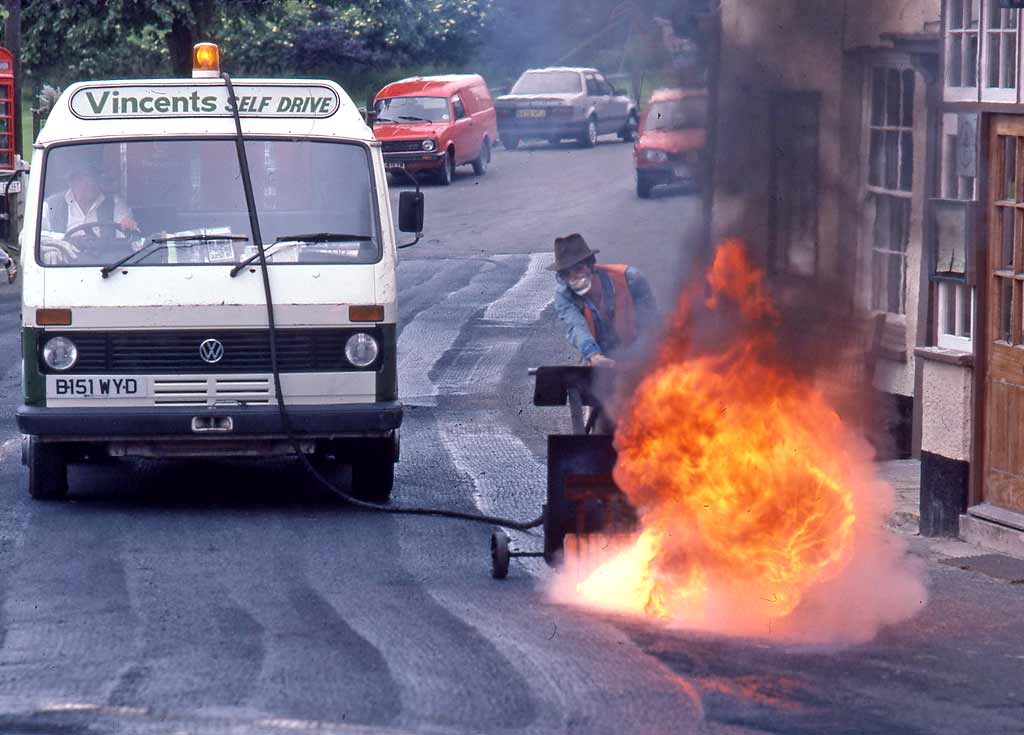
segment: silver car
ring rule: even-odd
[[[639,114],[634,101],[611,86],[597,69],[568,66],[525,70],[508,94],[495,99],[499,137],[506,148],[515,149],[523,139],[544,139],[555,145],[565,138],[576,139],[582,147],[594,147],[600,134],[616,133],[624,141],[633,141],[638,124]]]

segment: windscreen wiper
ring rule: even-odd
[[[354,234],[321,232],[321,233],[300,234],[280,236],[275,239],[275,245],[282,243],[304,244],[334,242],[352,242],[371,241],[375,238],[371,235],[358,235]],[[230,276],[234,277],[242,270],[260,257],[260,253],[258,252],[234,266],[230,272]]]
[[[374,120],[377,122],[389,123],[393,123],[396,121],[392,119],[385,117],[378,117]]]
[[[417,122],[431,122],[433,121],[417,116],[399,115],[397,119],[402,120]]]
[[[134,251],[114,263],[101,267],[101,274],[103,278],[107,278],[111,272],[135,259],[141,260],[153,253],[166,247],[169,243],[182,242],[239,241],[248,241],[249,237],[242,235],[214,235],[203,233],[204,234],[180,235],[152,238],[151,245],[138,251]]]

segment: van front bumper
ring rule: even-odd
[[[284,437],[284,432],[278,408],[274,406],[251,406],[231,408],[174,407],[110,408],[47,408],[21,405],[16,412],[16,423],[21,433],[59,440],[101,440],[136,437],[203,437],[225,439],[233,437]],[[294,432],[301,436],[323,438],[350,436],[380,436],[399,428],[403,415],[402,403],[396,401],[374,403],[288,406],[287,411]],[[194,431],[197,417],[205,425],[209,419],[231,419],[231,432],[206,433]]]

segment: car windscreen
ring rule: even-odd
[[[43,194],[39,216],[38,262],[46,266],[100,266],[117,261],[135,251],[147,250],[131,261],[133,265],[231,265],[255,254],[234,139],[150,139],[67,145],[50,149],[45,156]],[[247,140],[246,147],[261,231],[270,264],[295,263],[353,264],[378,262],[381,252],[369,150],[359,144],[288,139]],[[302,242],[296,235],[317,233],[316,241]],[[322,233],[338,234],[336,239],[322,237]]]
[[[565,72],[559,71],[539,72],[527,72],[522,75],[511,90],[511,94],[573,94],[582,92],[582,83],[580,75],[575,72]]]
[[[431,122],[446,122],[450,120],[448,101],[447,97],[395,97],[378,100],[375,104],[375,111],[377,115],[377,122],[383,124],[418,122],[424,121]]]
[[[677,100],[672,100],[653,103],[647,115],[644,126],[644,130],[659,130],[705,128],[706,123],[707,101],[705,96],[695,96]]]

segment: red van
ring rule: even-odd
[[[471,164],[476,175],[484,175],[491,160],[491,148],[497,138],[497,121],[492,99],[484,79],[476,74],[415,77],[390,83],[377,94],[374,101],[374,134],[381,141],[386,166],[389,170],[404,169],[414,173],[427,172],[435,174],[442,185],[451,184],[456,166]]]
[[[641,117],[638,135],[634,150],[637,194],[642,198],[650,197],[653,186],[665,184],[680,184],[692,191],[699,190],[704,177],[706,137],[707,94],[705,89],[668,89],[655,91]]]

